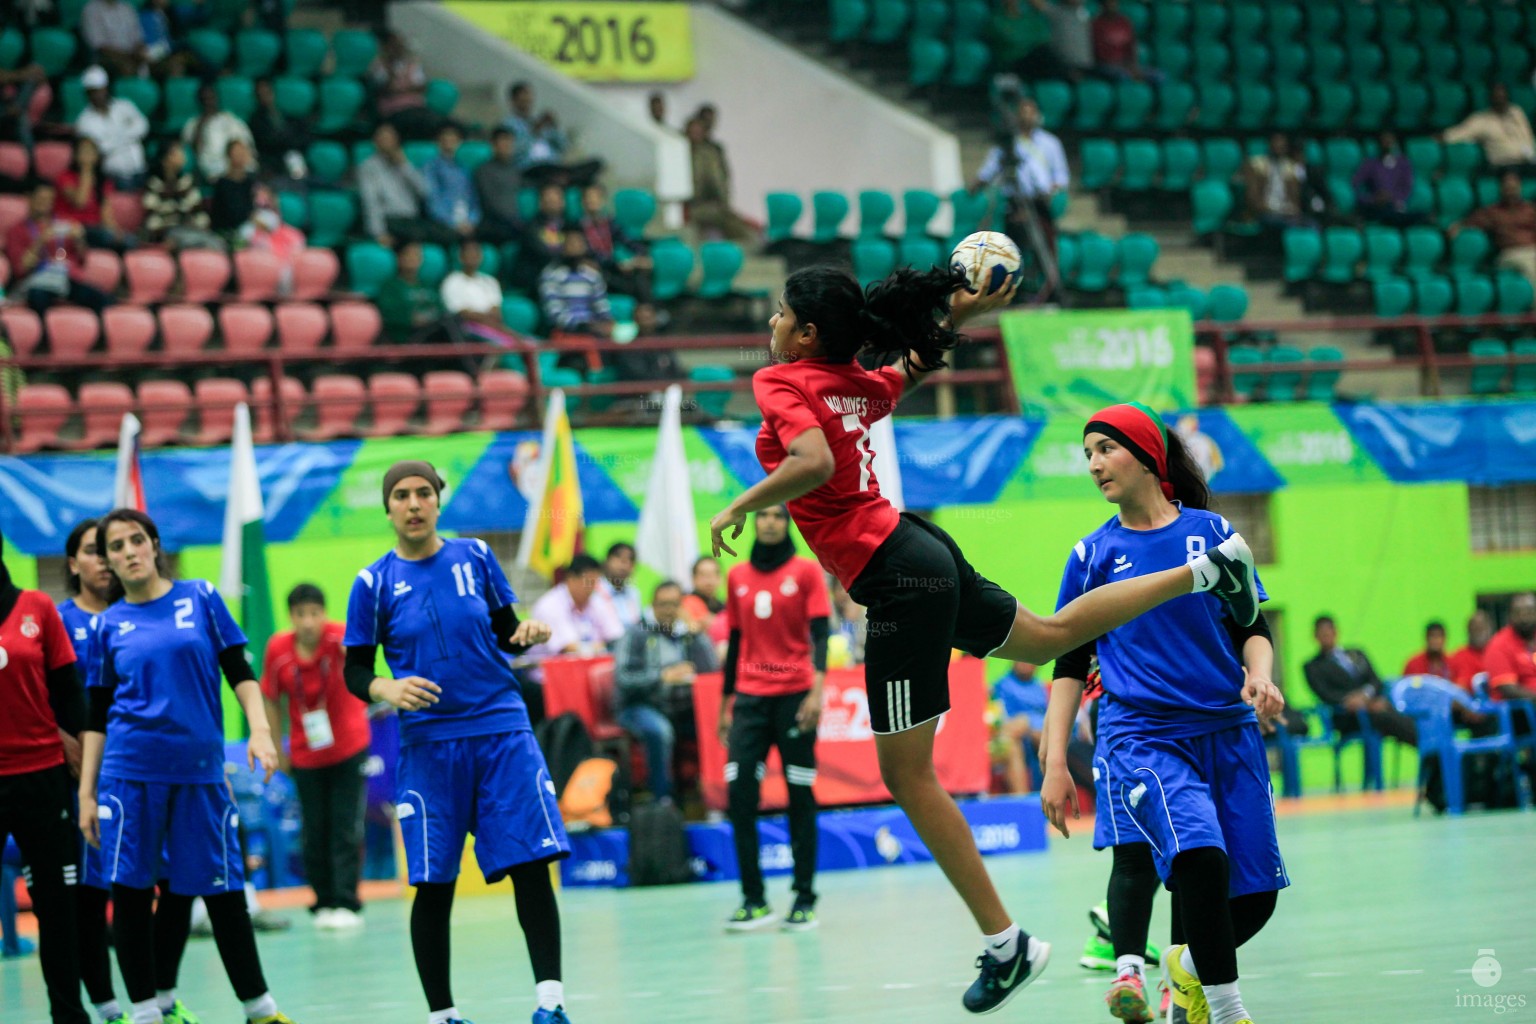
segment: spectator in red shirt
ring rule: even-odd
[[[1454,678],[1450,662],[1445,652],[1446,642],[1446,631],[1443,622],[1433,621],[1426,626],[1425,638],[1426,644],[1425,650],[1409,658],[1403,668],[1402,675],[1431,675],[1450,680]]]
[[[345,677],[344,625],[326,620],[324,595],[318,587],[307,583],[296,586],[287,599],[293,630],[273,636],[267,646],[261,684],[274,737],[282,736],[284,718],[279,705],[287,699],[291,768],[303,815],[302,845],[306,876],[315,892],[314,921],[317,928],[340,929],[362,927],[358,895],[366,792],[365,770],[370,740],[367,706],[346,690]]]
[[[1484,651],[1484,665],[1489,677],[1489,694],[1496,699],[1536,699],[1536,593],[1527,592],[1515,596],[1511,602],[1509,624],[1494,635]]]
[[[1468,621],[1468,644],[1450,655],[1451,678],[1459,685],[1471,691],[1474,677],[1485,671],[1484,653],[1493,633],[1492,621],[1486,612],[1479,610]]]
[[[100,311],[112,301],[106,294],[79,279],[85,264],[84,230],[80,225],[54,218],[57,191],[52,183],[39,179],[31,188],[27,218],[13,225],[5,237],[4,251],[17,284],[14,289],[34,311],[41,315],[56,302],[61,300]]]
[[[1103,0],[1100,13],[1093,19],[1091,30],[1094,61],[1100,74],[1113,80],[1127,80],[1145,81],[1155,84],[1161,81],[1163,76],[1153,69],[1143,67],[1140,63],[1134,24],[1119,8],[1119,0]]]
[[[111,180],[102,174],[100,162],[100,151],[95,141],[88,137],[79,137],[76,142],[72,163],[55,181],[57,192],[53,213],[58,220],[76,223],[83,228],[86,242],[90,247],[108,249],[121,253],[135,244],[133,237],[119,229],[110,201],[117,190]]]

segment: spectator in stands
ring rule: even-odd
[[[270,252],[281,268],[278,290],[279,297],[291,294],[297,259],[306,247],[307,239],[301,229],[283,222],[275,197],[266,185],[258,185],[255,191],[254,206],[250,219],[243,225],[237,236],[240,247]]]
[[[1037,748],[1043,735],[1044,716],[1048,703],[1048,691],[1037,676],[1037,666],[1027,662],[1013,662],[1008,671],[993,684],[992,697],[1001,704],[1002,716],[999,731],[1007,746],[1005,762],[1010,793],[1027,793],[1031,791],[1026,765],[1028,760],[1025,747]]]
[[[1496,699],[1536,700],[1536,593],[1527,592],[1515,596],[1511,602],[1509,623],[1492,637],[1484,652],[1484,665],[1488,674],[1489,694]]]
[[[456,155],[463,138],[457,126],[445,123],[437,133],[437,152],[422,169],[427,185],[426,209],[429,216],[435,223],[454,232],[460,238],[475,237],[482,218],[481,206],[469,175],[457,162]]]
[[[1425,636],[1426,648],[1408,659],[1402,670],[1402,675],[1431,675],[1446,679],[1453,679],[1452,669],[1446,654],[1446,632],[1444,624],[1434,620],[1426,626]]]
[[[749,242],[755,235],[754,229],[731,207],[731,174],[723,148],[709,137],[709,127],[705,118],[697,115],[687,123],[685,134],[689,141],[693,179],[693,194],[686,205],[690,221],[705,236],[722,236],[736,242]]]
[[[1100,11],[1092,20],[1092,44],[1095,70],[1107,79],[1143,81],[1155,84],[1161,82],[1163,77],[1159,71],[1141,65],[1134,24],[1120,9],[1119,0],[1103,0]]]
[[[559,185],[547,184],[539,189],[537,210],[534,218],[524,226],[516,265],[508,275],[521,291],[536,292],[545,267],[560,258],[564,243],[564,234],[568,225],[565,189]]]
[[[645,747],[647,772],[646,787],[658,802],[670,802],[672,791],[672,758],[677,733],[693,731],[691,689],[687,701],[670,699],[669,687],[690,686],[699,672],[713,671],[716,666],[715,652],[700,630],[690,625],[679,614],[683,598],[681,587],[671,580],[658,584],[649,609],[643,613],[642,621],[625,632],[615,652],[616,718],[619,725],[638,738]]]
[[[483,253],[480,242],[467,238],[459,244],[459,268],[446,276],[441,287],[442,304],[465,339],[513,347],[518,342],[504,322],[502,311],[503,292],[496,278],[482,271]]]
[[[1485,671],[1484,654],[1494,632],[1492,620],[1486,611],[1478,610],[1470,618],[1468,624],[1468,644],[1452,653],[1449,660],[1452,673],[1450,678],[1465,689],[1472,690],[1474,678]]]
[[[591,182],[602,169],[602,160],[567,163],[569,140],[552,111],[535,112],[535,99],[531,84],[520,80],[509,87],[508,95],[511,112],[501,125],[514,133],[516,157],[519,169],[532,184],[540,185],[547,182],[563,185],[583,186]]]
[[[993,147],[986,155],[971,190],[975,192],[994,185],[1007,202],[1005,230],[1027,248],[1031,235],[1030,223],[1038,224],[1046,251],[1054,253],[1056,232],[1052,201],[1056,193],[1065,191],[1069,185],[1068,167],[1063,147],[1058,137],[1043,128],[1040,109],[1033,98],[1022,97],[1016,106],[1017,132],[1010,148],[1000,144]]]
[[[228,164],[227,156],[231,141],[242,141],[251,153],[255,150],[255,141],[249,126],[235,114],[222,108],[218,91],[210,81],[198,87],[197,97],[201,113],[183,126],[180,140],[192,149],[198,170],[205,181],[213,181],[225,175]]]
[[[170,12],[169,0],[146,0],[138,15],[142,34],[145,58],[152,74],[159,79],[185,75],[199,60],[184,44],[178,43]]]
[[[719,561],[712,556],[702,556],[695,560],[691,572],[691,588],[683,600],[682,613],[690,628],[709,631],[724,608],[724,603],[720,596],[722,588],[723,579]]]
[[[253,162],[249,146],[243,140],[236,138],[229,141],[226,153],[226,173],[214,182],[210,202],[210,227],[230,239],[250,220],[255,207],[255,191],[257,183],[252,167]]]
[[[1051,27],[1033,0],[1003,0],[994,10],[986,31],[986,41],[991,48],[994,66],[999,72],[1010,73],[1029,80],[1067,77],[1066,69],[1062,67],[1051,45]]]
[[[1449,227],[1448,234],[1452,238],[1466,227],[1485,231],[1490,237],[1497,254],[1497,264],[1521,273],[1536,286],[1536,205],[1523,198],[1520,175],[1508,170],[1500,177],[1500,193],[1498,202],[1477,210],[1460,222]]]
[[[1352,182],[1358,211],[1365,220],[1396,227],[1405,227],[1423,223],[1426,218],[1423,214],[1411,213],[1408,208],[1414,185],[1414,168],[1402,151],[1395,133],[1386,130],[1379,135],[1379,152],[1368,156],[1357,166]]]
[[[396,253],[396,275],[379,290],[377,302],[386,336],[391,342],[418,344],[451,340],[446,323],[447,312],[443,304],[440,290],[423,282],[420,277],[423,255],[421,243],[405,242]]]
[[[653,123],[663,128],[667,127],[666,121],[667,113],[666,97],[662,92],[654,91],[648,97],[648,110]]]
[[[91,247],[111,250],[120,254],[134,245],[134,238],[119,228],[110,201],[117,189],[101,172],[99,149],[90,137],[80,137],[76,142],[70,167],[59,175],[55,182],[57,195],[54,212],[56,219],[80,225],[84,230],[86,243]]]
[[[137,9],[125,0],[89,0],[80,13],[80,31],[96,62],[118,77],[135,77],[147,69],[147,55],[143,31]]]
[[[40,315],[57,302],[64,301],[99,311],[113,302],[109,296],[81,280],[85,261],[84,229],[79,225],[54,218],[56,190],[52,183],[39,180],[33,183],[29,196],[27,217],[11,227],[6,236],[4,250],[15,283],[13,291],[23,297],[28,306]]]
[[[476,168],[473,175],[473,183],[482,213],[480,232],[486,239],[501,242],[515,240],[521,233],[522,216],[518,203],[518,196],[523,184],[516,160],[515,138],[509,128],[497,127],[491,134],[492,155]]]
[[[0,140],[14,140],[23,145],[30,153],[32,149],[34,128],[46,113],[52,102],[53,90],[41,65],[34,63],[15,69],[0,69]]]
[[[310,127],[304,120],[289,117],[278,108],[273,81],[263,76],[255,81],[256,107],[249,124],[258,159],[271,168],[287,167],[290,177],[299,178],[305,174],[294,174],[295,170],[307,170],[303,162],[303,153],[310,143]]]
[[[145,211],[144,234],[149,242],[165,246],[174,251],[205,248],[223,251],[227,249],[226,241],[212,230],[203,196],[192,175],[185,170],[186,149],[179,145],[168,145],[162,150],[158,166],[149,178],[142,199]]]
[[[540,277],[539,294],[543,314],[552,329],[566,333],[607,338],[612,337],[614,324],[607,296],[607,287],[600,269],[589,253],[585,237],[580,229],[573,226],[565,230],[561,258],[547,266]]]
[[[652,263],[645,240],[632,237],[610,214],[608,206],[608,192],[603,185],[595,183],[582,190],[582,216],[579,224],[591,253],[614,291],[635,296],[642,302],[650,301],[651,293],[651,277]]]
[[[1320,701],[1332,709],[1334,727],[1341,735],[1359,732],[1358,712],[1365,711],[1375,731],[1416,747],[1417,733],[1414,721],[1392,706],[1367,655],[1359,649],[1342,649],[1337,644],[1337,629],[1331,616],[1319,616],[1314,623],[1314,635],[1319,648],[1318,653],[1303,666],[1307,682]]]
[[[1277,131],[1271,136],[1267,153],[1250,156],[1243,166],[1246,210],[1249,220],[1273,230],[1306,225],[1302,210],[1303,190],[1307,175],[1304,165],[1292,156],[1291,140],[1284,134]]]
[[[385,32],[378,53],[369,71],[370,82],[377,92],[376,107],[379,116],[394,126],[407,139],[430,139],[440,131],[444,119],[427,107],[425,93],[427,77],[421,64],[402,37],[394,32]]]
[[[1494,82],[1489,89],[1489,108],[1474,113],[1457,125],[1445,131],[1442,137],[1446,143],[1473,142],[1479,144],[1489,165],[1496,170],[1514,170],[1526,174],[1536,169],[1536,139],[1526,113],[1511,102],[1508,87],[1502,82]]]
[[[142,185],[147,169],[143,140],[149,132],[149,122],[137,106],[128,100],[112,97],[109,90],[110,78],[101,66],[92,66],[84,72],[81,79],[88,103],[75,122],[76,133],[92,138],[97,144],[101,153],[103,170],[119,189],[136,190]]]
[[[358,165],[357,174],[365,231],[381,245],[392,248],[396,240],[426,241],[452,245],[458,236],[452,231],[422,217],[422,206],[428,195],[427,184],[420,171],[406,160],[398,132],[391,124],[384,123],[377,126],[373,134],[375,152]]]
[[[1031,0],[1049,23],[1052,49],[1067,78],[1075,82],[1095,69],[1093,44],[1092,17],[1082,0]]]
[[[549,641],[528,650],[530,659],[540,660],[560,654],[588,656],[604,652],[624,636],[624,628],[611,602],[599,590],[603,569],[594,557],[579,552],[567,568],[563,580],[535,602],[531,617],[550,626],[551,634]]]
[[[635,625],[641,621],[641,603],[638,589],[632,581],[636,560],[636,553],[633,544],[621,541],[611,545],[606,554],[603,566],[603,577],[599,586],[612,604],[619,619],[626,629]]]

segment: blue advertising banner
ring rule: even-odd
[[[1536,481],[1536,406],[1527,403],[1439,404],[1335,406],[1335,410],[1357,441],[1392,480],[1399,482],[1465,481],[1472,484],[1489,485]]]

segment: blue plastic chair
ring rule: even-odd
[[[1513,736],[1508,709],[1476,701],[1453,683],[1431,676],[1409,676],[1398,680],[1389,687],[1393,703],[1401,712],[1414,718],[1418,729],[1420,764],[1414,811],[1416,816],[1420,814],[1428,768],[1432,758],[1438,758],[1448,813],[1458,815],[1464,813],[1466,800],[1463,761],[1469,754],[1495,754],[1517,781],[1518,806],[1523,810],[1530,806],[1526,787],[1518,784],[1517,746]],[[1499,715],[1503,727],[1499,735],[1473,739],[1458,738],[1452,716],[1454,706],[1476,711],[1493,711]]]
[[[1363,759],[1363,772],[1362,789],[1383,790],[1382,755],[1383,738],[1370,722],[1369,713],[1363,709],[1353,713],[1358,726],[1357,731],[1345,732],[1338,728],[1338,717],[1352,714],[1341,708],[1333,708],[1333,720],[1330,724],[1331,742],[1334,754],[1334,788],[1336,793],[1343,791],[1342,772],[1342,759],[1345,749],[1358,743],[1362,747]]]
[[[1318,746],[1332,746],[1334,740],[1328,715],[1315,708],[1304,714],[1309,723],[1309,733],[1304,736],[1293,735],[1279,722],[1272,738],[1280,754],[1282,785],[1282,796],[1288,798],[1299,798],[1302,794],[1300,755],[1301,749]]]

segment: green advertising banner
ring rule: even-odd
[[[1157,410],[1193,408],[1197,399],[1193,359],[1192,322],[1186,310],[1103,310],[1099,311],[1034,311],[1003,314],[1000,323],[1020,401],[1026,414],[1065,413],[1083,417],[1108,404],[1138,400]]]
[[[1365,449],[1356,443],[1350,431],[1329,405],[1318,403],[1276,403],[1229,407],[1226,411],[1238,428],[1258,449],[1288,485],[1309,486],[1381,481],[1387,478]]]

